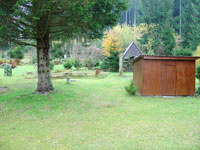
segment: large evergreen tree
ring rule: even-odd
[[[141,11],[140,22],[143,23],[150,25],[154,25],[149,27],[148,32],[146,32],[143,36],[142,40],[139,42],[142,44],[147,44],[149,39],[152,39],[152,50],[153,48],[155,54],[160,55],[171,55],[173,49],[175,45],[175,40],[173,36],[173,31],[171,28],[172,23],[173,7],[173,0],[151,0],[147,1],[145,0],[141,0],[141,4],[140,9]]]
[[[49,55],[49,41],[54,38],[57,38],[61,36],[65,36],[67,38],[72,39],[78,36],[81,36],[86,39],[94,39],[99,38],[103,35],[102,31],[107,27],[115,25],[119,18],[122,10],[125,10],[126,6],[126,0],[60,0],[0,0],[0,37],[4,39],[8,39],[19,44],[35,46],[37,49],[38,73],[38,79],[37,92],[42,93],[48,92],[54,89],[51,82],[50,68]],[[28,41],[35,40],[35,44]]]
[[[172,38],[172,32],[176,34],[178,39],[177,41],[179,45],[183,48],[195,50],[200,43],[200,0],[129,0],[129,7],[130,5],[129,11],[123,13],[121,23],[125,23],[131,25],[135,22],[140,23],[144,23],[157,25],[153,32],[151,27],[148,29],[151,30],[147,35],[146,32],[143,38],[142,37],[141,45],[149,42],[145,39],[153,39],[152,47],[155,54],[166,54],[170,51],[164,49],[169,46],[164,44],[173,43],[173,37],[170,43],[162,40],[168,38],[162,38],[165,33],[166,36],[166,30]]]
[[[183,11],[182,16],[183,20],[182,25],[182,46],[185,48],[189,48],[193,50],[197,50],[196,49],[200,43],[200,0],[192,0],[190,1],[186,0],[182,0],[183,5],[182,8]]]

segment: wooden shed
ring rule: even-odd
[[[138,91],[141,95],[146,96],[193,96],[195,93],[195,60],[199,58],[200,58],[200,57],[186,57],[164,56],[150,56],[142,55],[136,58],[135,58],[133,62],[134,66],[134,77],[135,87],[136,85],[138,87]]]
[[[142,53],[138,46],[133,42],[132,42],[124,52],[123,55],[123,70],[125,71],[132,72],[133,68],[132,61],[134,58],[139,56],[143,54]]]

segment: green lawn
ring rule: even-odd
[[[37,79],[26,78],[33,75],[26,75],[26,72],[31,72],[37,70],[32,66],[22,66],[13,70],[13,77],[3,77],[3,69],[0,69],[0,87],[5,86],[9,87],[9,92],[0,95],[0,150],[147,150],[200,150],[200,98],[189,97],[168,99],[164,98],[158,98],[134,96],[130,96],[125,92],[124,87],[132,77],[130,73],[120,78],[117,74],[109,73],[107,77],[98,79],[92,78],[81,78],[71,84],[66,84],[64,79],[58,79],[52,80],[56,90],[53,94],[43,96],[33,94],[36,87]],[[59,65],[57,69],[62,69]]]

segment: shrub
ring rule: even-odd
[[[77,68],[81,68],[82,65],[80,60],[75,60],[74,63],[74,67]]]
[[[50,63],[50,70],[53,70],[55,65],[54,66],[54,62],[52,60]]]
[[[67,69],[71,69],[72,67],[73,65],[74,67],[74,60],[72,59],[67,59],[67,60],[64,64],[64,68]]]
[[[196,78],[200,80],[200,64],[196,69]]]
[[[125,89],[129,94],[134,95],[135,95],[137,91],[137,87],[134,86],[134,81],[132,80],[130,84],[126,86],[125,85]]]
[[[100,65],[101,69],[107,70],[113,72],[118,72],[119,70],[119,52],[117,51],[110,51],[110,56],[105,56],[102,62],[101,64],[100,62]]]
[[[196,92],[197,95],[200,95],[200,86]]]
[[[91,69],[95,67],[96,67],[97,63],[97,60],[91,57],[88,57],[88,58],[84,60],[83,66],[88,68]]]
[[[192,56],[193,55],[193,51],[189,49],[176,49],[173,53],[174,56]]]
[[[10,56],[10,58],[17,59],[23,59],[24,57],[23,51],[22,51],[20,47],[16,47],[14,50],[10,50],[9,52]]]

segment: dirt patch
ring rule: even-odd
[[[100,108],[110,108],[114,107],[114,104],[111,102],[98,102],[94,104],[94,107],[99,109]]]
[[[25,79],[37,79],[39,77],[35,76],[31,76],[33,77],[25,77]]]
[[[0,87],[0,94],[3,93],[7,92],[9,89],[6,87]]]

